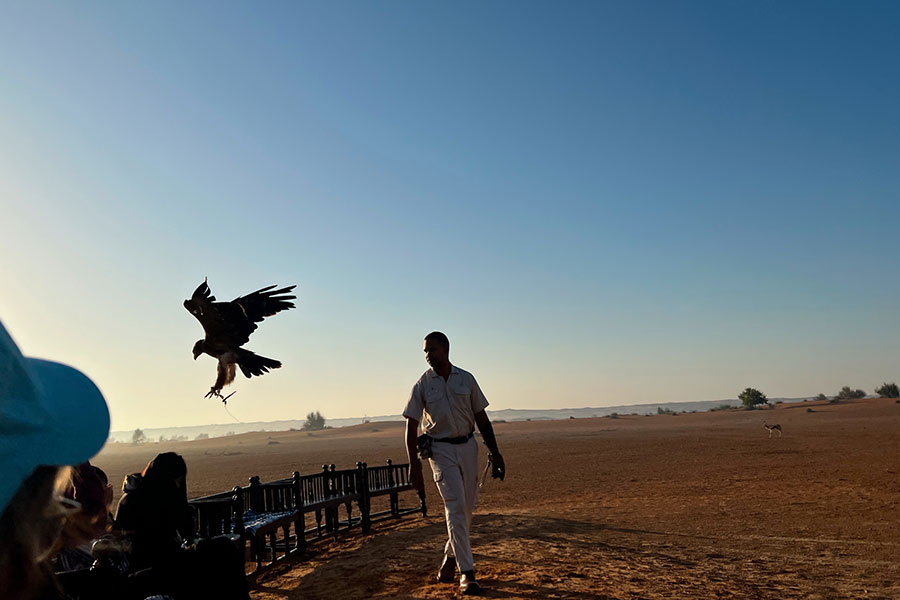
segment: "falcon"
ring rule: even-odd
[[[197,341],[192,349],[194,359],[205,353],[218,360],[216,381],[204,397],[219,397],[224,403],[230,395],[223,397],[220,390],[234,381],[237,366],[247,378],[261,375],[282,366],[280,361],[258,355],[241,347],[249,341],[250,334],[257,329],[257,323],[281,311],[296,307],[291,301],[297,297],[289,294],[297,285],[275,289],[276,285],[265,287],[228,302],[216,302],[206,280],[194,291],[191,298],[184,301],[185,308],[198,319],[204,330],[205,338]]]

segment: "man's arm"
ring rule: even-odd
[[[476,424],[488,449],[492,456],[493,468],[492,477],[499,477],[502,481],[505,476],[505,465],[504,460],[498,449],[496,439],[492,425],[484,410],[482,410],[474,415]]]
[[[410,417],[406,417],[405,443],[409,464],[409,479],[411,484],[420,494],[424,492],[424,481],[421,462],[418,456],[417,445],[418,429],[419,421]]]

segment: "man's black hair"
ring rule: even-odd
[[[424,337],[425,341],[431,340],[435,341],[439,344],[448,352],[450,348],[450,343],[448,337],[444,333],[437,331],[433,331]]]

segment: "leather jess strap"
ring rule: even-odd
[[[465,443],[474,436],[474,432],[470,432],[469,434],[465,436],[446,438],[433,438],[433,442],[437,442],[455,444],[461,444]]]

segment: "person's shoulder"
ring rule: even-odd
[[[472,373],[469,371],[467,371],[458,365],[453,365],[453,368],[460,372],[461,375],[467,375],[472,378]]]
[[[461,377],[474,380],[475,379],[474,375],[470,372],[456,365],[453,365],[453,368],[456,369]]]
[[[417,385],[427,381],[433,377],[434,373],[433,369],[429,368],[423,373],[417,381]]]

